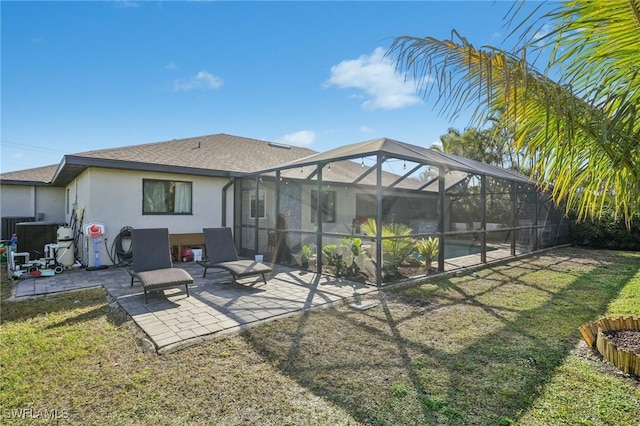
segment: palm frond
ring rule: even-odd
[[[577,209],[580,218],[599,215],[608,203],[630,223],[631,216],[640,209],[640,120],[638,116],[640,101],[640,0],[614,0],[608,3],[571,1],[543,16],[552,21],[554,30],[545,39],[546,47],[554,47],[548,68],[561,67],[566,72],[556,82],[527,63],[527,50],[540,49],[540,39],[532,40],[515,54],[491,47],[476,48],[454,31],[450,40],[404,36],[396,38],[387,53],[396,57],[397,67],[421,83],[423,97],[428,98],[437,90],[436,104],[442,113],[454,117],[465,108],[473,108],[473,121],[483,123],[490,115],[512,129],[514,136],[514,148],[527,159],[533,162],[532,174],[543,188],[549,189],[557,202],[567,201],[567,209]]]

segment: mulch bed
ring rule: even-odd
[[[412,278],[429,275],[428,274],[437,272],[437,268],[431,267],[427,273],[427,270],[417,262],[405,262],[393,271],[383,273],[383,281],[386,283],[390,283],[408,278]],[[359,282],[371,284],[372,283],[365,274],[361,273],[356,276],[351,275],[343,277],[349,280]],[[335,267],[326,265],[323,268],[323,274],[335,276]]]
[[[636,354],[640,355],[640,330],[609,330],[611,331],[602,332],[605,336],[611,343],[615,344],[618,349],[624,349],[632,352]]]

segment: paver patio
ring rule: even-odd
[[[160,353],[183,347],[219,333],[234,331],[268,320],[343,301],[359,301],[360,297],[378,290],[375,286],[311,273],[276,265],[265,286],[261,278],[241,280],[237,285],[232,284],[230,275],[225,272],[208,272],[206,278],[202,277],[203,268],[193,262],[175,264],[185,269],[194,277],[194,284],[189,287],[191,297],[187,297],[183,287],[151,292],[146,305],[141,285],[137,282],[130,286],[130,276],[124,268],[116,267],[93,271],[81,270],[68,270],[52,277],[26,278],[18,280],[14,296],[18,298],[99,286],[103,286],[148,337]]]
[[[228,272],[211,270],[203,279],[203,267],[194,262],[175,264],[188,271],[194,277],[194,284],[189,287],[191,297],[187,297],[183,287],[171,288],[149,293],[148,304],[144,302],[144,293],[139,283],[130,286],[131,279],[125,268],[115,267],[92,271],[83,269],[66,271],[53,277],[25,278],[17,281],[14,297],[19,298],[99,286],[103,286],[148,337],[160,354],[192,344],[219,333],[235,331],[268,320],[305,311],[309,309],[345,301],[364,307],[374,299],[374,293],[378,290],[375,286],[328,276],[324,276],[279,265],[273,265],[273,273],[268,275],[267,285],[259,277],[240,280],[238,285],[233,285]],[[479,263],[479,254],[446,260],[444,274],[484,267]],[[489,263],[512,260],[508,249],[503,247],[487,253]],[[415,279],[425,280],[424,276]],[[527,256],[527,253],[515,257]]]

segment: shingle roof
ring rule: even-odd
[[[224,134],[212,135],[123,147],[84,152],[72,155],[78,158],[90,158],[106,160],[116,160],[179,167],[244,173],[270,167],[316,153],[314,150]]]
[[[529,183],[530,179],[515,172],[459,157],[385,138],[377,139],[340,147],[323,153],[304,148],[224,134],[204,136],[84,152],[64,156],[59,165],[55,165],[0,174],[1,183],[52,184],[56,186],[65,186],[88,167],[101,167],[132,170],[169,172],[209,176],[239,176],[258,171],[268,174],[280,169],[283,177],[297,179],[313,179],[314,164],[331,162],[334,166],[332,170],[325,170],[323,180],[336,182],[359,182],[364,185],[375,183],[375,174],[362,176],[364,171],[361,166],[351,160],[381,152],[397,158],[446,167],[451,170],[447,187],[459,181],[464,174],[455,171],[486,174],[497,177]],[[397,188],[414,189],[423,185],[416,180],[408,177],[397,184]],[[384,171],[383,184],[388,185],[397,180],[397,175]],[[437,182],[423,190],[437,191]]]
[[[38,175],[35,169],[1,174],[0,179],[3,183],[34,182],[51,182],[56,186],[64,186],[70,182],[84,170],[91,166],[132,170],[159,171],[210,176],[231,176],[271,167],[316,153],[310,149],[224,134],[211,135],[144,144],[90,151],[65,155],[58,166],[49,166]]]
[[[52,165],[16,171],[8,172],[0,174],[0,180],[4,183],[12,183],[19,184],[23,183],[36,184],[46,184],[51,182],[57,168],[57,165]]]

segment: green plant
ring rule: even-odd
[[[399,398],[402,398],[408,395],[408,390],[403,384],[397,383],[393,385],[391,390],[392,390],[393,395]]]
[[[411,237],[412,229],[406,225],[401,223],[391,223],[383,225],[382,230],[382,250],[383,258],[382,266],[384,271],[393,271],[397,269],[401,263],[405,261],[413,251],[416,246]],[[361,229],[369,236],[377,236],[377,227],[375,219],[368,219],[361,225]]]
[[[310,246],[306,245],[305,245],[303,246],[302,247],[302,255],[300,261],[302,267],[304,268],[308,268],[309,266],[310,261],[312,258],[312,250]]]
[[[474,123],[483,124],[489,121],[499,124],[498,129],[513,129],[513,135],[504,142],[507,147],[517,153],[517,164],[530,168],[529,174],[545,189],[552,189],[551,194],[557,204],[566,203],[567,211],[575,208],[579,219],[600,216],[608,204],[622,218],[630,231],[632,217],[640,208],[640,145],[637,140],[640,129],[637,106],[640,102],[640,84],[637,61],[640,51],[638,36],[639,9],[637,0],[609,0],[603,8],[603,2],[570,0],[546,10],[543,6],[530,13],[514,6],[506,18],[514,27],[511,37],[518,41],[514,50],[505,50],[495,47],[476,48],[464,37],[454,30],[450,39],[404,36],[397,37],[386,53],[396,61],[397,70],[437,89],[423,91],[425,98],[435,95],[443,113],[453,118],[470,106],[473,110]],[[530,64],[527,59],[540,57],[539,52],[552,52],[540,63]],[[550,29],[541,38],[539,30],[543,25]]]
[[[427,239],[423,238],[415,242],[415,246],[420,257],[421,264],[428,270],[431,266],[431,264],[435,257],[437,257],[439,253],[439,238],[430,237]]]
[[[335,267],[336,276],[355,277],[362,271],[366,273],[371,268],[367,268],[366,261],[371,258],[368,253],[362,249],[362,240],[359,238],[343,238],[340,244],[336,245],[334,244],[323,247],[324,261],[325,259],[327,264]]]
[[[606,207],[599,218],[588,218],[582,221],[576,220],[577,213],[573,212],[571,216],[570,237],[573,245],[594,248],[601,248],[619,250],[640,250],[640,214],[633,215],[628,229],[625,223],[623,217],[617,216],[612,208]]]

